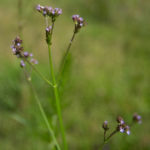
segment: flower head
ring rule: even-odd
[[[130,135],[130,129],[128,125],[126,125],[124,129],[127,134]]]
[[[13,45],[11,46],[13,54],[17,56],[17,58],[21,58],[20,65],[22,68],[26,66],[25,62],[30,58],[35,65],[36,64],[38,63],[37,60],[34,59],[33,61],[32,59],[34,58],[32,58],[33,54],[26,51],[25,52],[22,45],[22,41],[18,35],[13,41]]]
[[[20,65],[22,68],[25,67],[25,63],[22,59],[20,62]]]
[[[44,15],[42,16],[48,16],[52,18],[52,21],[55,21],[56,17],[57,17],[62,14],[62,9],[60,8],[53,8],[50,6],[42,6],[38,4],[36,7],[36,10],[42,14]]]
[[[84,27],[86,23],[85,22],[83,18],[78,15],[74,15],[73,14],[72,19],[75,24],[75,33],[77,33],[81,27],[82,29],[83,25]]]
[[[117,126],[117,130],[122,133],[127,133],[129,135],[130,134],[130,130],[129,126],[124,123],[125,124],[120,124]]]
[[[120,124],[124,124],[125,123],[122,117],[120,116],[117,117],[117,122]]]
[[[17,57],[21,57],[21,54],[23,50],[22,43],[22,41],[18,35],[13,41],[13,45],[11,46],[13,54],[19,56]]]
[[[138,123],[141,124],[142,122],[141,116],[136,113],[133,115],[133,121]]]
[[[106,131],[109,129],[108,125],[108,121],[104,121],[103,126],[102,124],[102,128]]]

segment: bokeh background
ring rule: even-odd
[[[108,120],[111,131],[116,127],[116,116],[121,115],[127,122],[131,122],[133,113],[137,112],[142,115],[143,123],[132,128],[130,137],[124,134],[117,134],[106,146],[106,150],[150,150],[150,16],[150,0],[67,0],[22,0],[22,9],[18,10],[18,0],[0,0],[0,101],[0,150],[40,150],[53,149],[53,143],[50,144],[51,139],[42,118],[30,89],[26,81],[22,70],[19,65],[19,61],[13,56],[10,48],[12,40],[20,32],[17,27],[22,26],[22,34],[25,49],[34,53],[34,56],[38,59],[39,63],[37,67],[43,74],[49,78],[47,45],[45,43],[45,24],[44,17],[34,10],[37,4],[46,5],[50,5],[54,7],[59,7],[63,9],[63,15],[58,18],[55,26],[52,52],[55,65],[55,71],[57,74],[60,61],[73,32],[73,23],[70,17],[74,14],[79,14],[85,18],[88,24],[76,37],[71,50],[72,56],[68,62],[63,78],[60,89],[64,122],[67,133],[67,139],[70,150],[97,150],[103,139],[103,131],[101,127],[104,120]],[[51,122],[53,123],[59,140],[59,132],[55,107],[55,103],[51,88],[49,88],[33,71],[32,76],[33,84]]]

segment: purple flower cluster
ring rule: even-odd
[[[19,37],[16,37],[14,41],[13,39],[13,45],[11,46],[13,54],[16,55],[18,56],[16,57],[21,57],[22,56],[21,53],[23,52],[22,41]]]
[[[36,8],[36,10],[42,14],[44,15],[42,16],[48,16],[52,18],[53,19],[54,19],[60,15],[62,14],[62,9],[58,8],[53,8],[50,6],[41,6],[39,3]]]
[[[118,124],[117,129],[119,131],[122,133],[124,133],[124,132],[128,134],[129,136],[130,134],[130,129],[128,125],[126,125],[122,117],[118,116],[117,119]]]
[[[33,58],[33,54],[26,51],[24,51],[22,44],[22,39],[21,41],[20,37],[17,36],[15,39],[14,41],[13,39],[13,45],[11,46],[13,54],[17,56],[19,58],[21,58],[20,65],[21,67],[25,67],[26,64],[25,63],[26,59],[27,61],[29,57],[31,59],[29,61],[34,64],[37,64],[39,62],[37,60]]]
[[[84,27],[86,23],[85,22],[83,18],[78,15],[73,15],[72,17],[73,21],[75,24],[75,32],[78,32],[81,27],[82,29],[83,25]]]

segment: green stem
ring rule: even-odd
[[[58,118],[59,120],[60,128],[62,139],[63,144],[64,148],[64,150],[67,150],[67,145],[66,140],[65,131],[62,118],[62,113],[61,109],[59,96],[58,89],[55,77],[53,66],[51,52],[51,47],[49,43],[48,45],[49,57],[50,69],[51,75],[53,82],[54,93],[56,102],[56,106]]]
[[[117,129],[115,130],[106,138],[106,132],[104,132],[104,141],[100,146],[99,150],[103,150],[103,148],[105,145],[110,139],[111,137],[112,139],[112,135],[113,136],[119,131]]]
[[[53,87],[53,84],[47,79],[46,78],[43,74],[36,69],[34,65],[31,64],[33,63],[30,63],[26,58],[25,60],[33,69],[43,80],[51,86]]]
[[[33,93],[35,97],[37,103],[42,116],[44,120],[49,132],[51,136],[53,141],[54,141],[55,145],[56,146],[58,150],[61,150],[56,138],[51,125],[50,124],[46,115],[40,101],[33,86],[32,87],[32,83],[30,82],[28,82],[30,85]]]

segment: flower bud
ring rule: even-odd
[[[73,15],[72,17],[73,21],[75,24],[75,31],[73,32],[77,33],[81,27],[85,26],[85,22],[83,18],[78,15]]]
[[[118,116],[117,119],[116,119],[119,124],[124,124],[125,123],[122,117],[120,116]]]
[[[130,129],[128,125],[127,124],[124,128],[125,132],[129,135],[130,135]]]
[[[22,68],[25,67],[25,64],[23,60],[21,60],[20,63],[20,65]]]
[[[133,115],[133,121],[138,123],[141,124],[142,123],[141,116],[136,113]]]
[[[24,57],[28,57],[29,55],[29,53],[27,52],[25,52],[23,53]]]
[[[109,129],[108,125],[108,121],[104,121],[103,126],[102,124],[102,128],[106,131]]]

